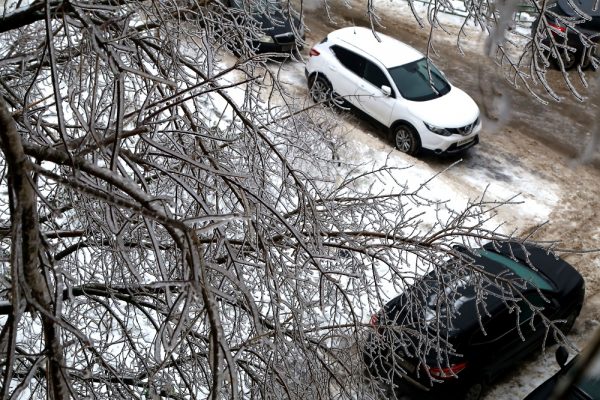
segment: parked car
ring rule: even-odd
[[[541,29],[543,42],[547,47],[553,39],[559,45],[570,47],[575,51],[568,50],[564,47],[559,48],[559,54],[566,71],[580,65],[585,69],[592,65],[592,56],[597,57],[597,44],[600,39],[600,9],[597,5],[596,0],[553,0],[548,6],[544,15],[549,26],[550,33]],[[559,58],[549,57],[555,66],[560,68]],[[540,23],[539,19],[532,24],[533,32],[537,31]],[[582,14],[587,15],[586,19]]]
[[[371,117],[389,131],[396,146],[401,152],[416,155],[422,148],[431,150],[438,154],[461,152],[477,144],[481,127],[478,107],[469,95],[451,84],[432,62],[415,49],[389,36],[359,27],[347,27],[333,32],[311,49],[306,67],[306,74],[311,97],[318,102],[331,101],[339,105],[349,104]]]
[[[475,278],[456,275],[455,261],[451,260],[446,264],[417,280],[401,294],[390,301],[370,319],[374,330],[369,336],[363,354],[368,371],[377,379],[397,387],[397,394],[416,399],[479,399],[487,386],[524,358],[542,348],[547,331],[540,315],[536,315],[522,298],[518,301],[520,311],[512,308],[496,286],[483,284]],[[566,320],[560,327],[565,334],[570,330],[582,307],[585,288],[582,276],[568,263],[539,247],[510,242],[499,245],[491,243],[472,251],[457,246],[457,252],[473,258],[475,264],[489,275],[515,278],[521,283],[519,291],[528,302],[544,309],[540,312],[551,321]],[[488,292],[481,302],[477,300],[477,290]]]
[[[560,397],[560,400],[596,400],[600,399],[600,355],[596,354],[578,379],[574,375],[578,373],[582,365],[578,365],[581,359],[579,355],[575,357],[567,364],[568,354],[564,347],[559,347],[556,352],[556,358],[561,369],[555,374],[539,386],[524,399],[527,400],[547,400],[552,398],[559,382],[568,379],[571,383],[566,390],[565,394]]]
[[[228,0],[228,6],[234,9],[243,10],[250,13],[252,17],[261,27],[261,35],[252,41],[253,46],[257,52],[269,52],[288,53],[292,51],[300,51],[303,47],[302,42],[305,38],[304,25],[299,15],[293,15],[296,11],[290,10],[279,0]]]

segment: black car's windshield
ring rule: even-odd
[[[492,261],[496,262],[504,266],[514,273],[514,274],[542,290],[547,290],[551,291],[555,290],[552,284],[546,277],[530,268],[527,266],[515,261],[510,258],[500,254],[482,249],[478,249],[477,252],[480,256]]]
[[[396,86],[400,92],[403,98],[413,101],[425,101],[440,97],[444,95],[450,91],[451,87],[437,68],[425,58],[403,65],[388,69],[389,72]]]

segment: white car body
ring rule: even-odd
[[[419,142],[416,151],[421,147],[439,153],[449,153],[462,151],[478,143],[478,134],[481,129],[478,106],[464,91],[451,85],[435,67],[425,59],[423,54],[410,46],[379,32],[376,37],[371,29],[356,27],[349,27],[332,32],[323,41],[312,48],[305,68],[310,88],[319,76],[329,82],[334,98],[338,96],[376,120],[393,132],[400,125],[410,125],[418,135]],[[418,75],[422,82],[426,79],[423,71],[427,71],[429,89],[436,98],[412,99],[405,93],[417,91],[410,86],[422,89],[424,84],[407,82],[413,79],[399,79],[400,73],[407,77]],[[437,84],[449,92],[442,93],[432,88],[433,76],[434,71]],[[403,86],[404,96],[393,78],[392,73]],[[373,64],[380,69],[379,73],[373,70]],[[440,133],[433,132],[429,127],[437,128]],[[370,72],[370,81],[364,77],[368,75],[367,68]],[[378,87],[373,81],[384,83]]]

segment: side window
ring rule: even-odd
[[[361,56],[360,56],[355,53],[340,46],[334,45],[331,49],[342,65],[357,75],[362,77],[365,66],[367,60]]]
[[[391,87],[390,83],[388,79],[385,75],[383,71],[376,65],[369,61],[367,59],[363,76],[365,80],[366,80],[378,88],[384,85]]]

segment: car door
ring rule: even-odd
[[[369,60],[365,60],[365,66],[362,74],[363,79],[358,86],[355,95],[361,109],[375,119],[386,126],[390,126],[391,122],[390,120],[393,109],[398,100],[388,77],[383,70],[376,64]],[[387,86],[392,92],[386,96],[382,90],[382,86]]]
[[[365,67],[366,59],[360,55],[341,46],[337,45],[332,45],[331,50],[342,66],[340,68],[332,64],[328,65],[329,70],[326,74],[332,85],[333,89],[336,93],[355,106],[362,109],[360,104],[355,97],[356,89],[363,80],[362,75]]]

